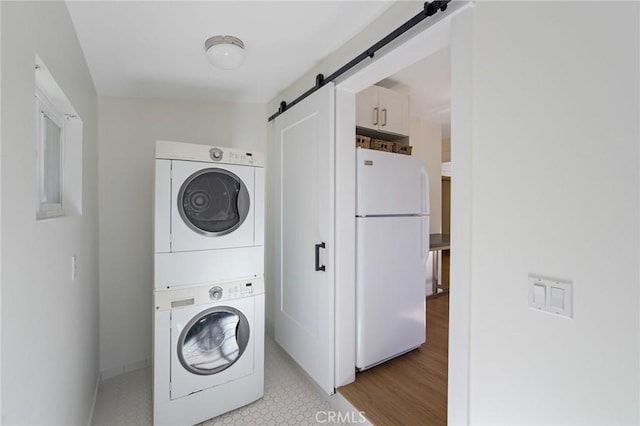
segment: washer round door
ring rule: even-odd
[[[183,367],[189,372],[199,375],[214,375],[232,366],[244,353],[249,341],[250,327],[246,317],[243,313],[233,307],[211,307],[190,320],[182,331],[177,343],[178,358]]]
[[[207,236],[220,236],[228,234],[240,227],[249,214],[250,198],[246,185],[237,175],[230,171],[219,168],[207,168],[194,173],[187,178],[180,188],[177,201],[179,214],[186,225],[197,233]]]

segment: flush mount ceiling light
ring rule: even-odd
[[[240,66],[244,59],[244,43],[237,37],[225,35],[216,35],[206,40],[205,45],[205,50],[209,61],[215,66],[222,69],[234,69]]]

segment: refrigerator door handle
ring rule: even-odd
[[[429,188],[428,175],[424,167],[420,167],[421,181],[421,200],[422,206],[421,204],[422,212],[420,213],[428,215],[430,214],[429,209],[429,200],[428,196],[429,192]]]
[[[320,266],[320,248],[326,248],[325,242],[322,242],[318,244],[315,244],[315,270],[318,271],[323,271],[327,270],[325,265]]]
[[[429,216],[422,216],[420,221],[421,225],[421,264],[426,265],[426,261],[428,260],[429,251],[429,235],[428,222]]]

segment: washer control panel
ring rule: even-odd
[[[154,291],[154,300],[155,310],[160,311],[187,307],[197,305],[203,305],[215,303],[223,303],[230,300],[256,296],[264,294],[264,279],[261,277],[247,277],[247,278],[230,282],[218,282],[193,286],[185,286],[169,287],[165,289]]]
[[[226,291],[220,286],[216,286],[212,287],[209,291],[209,295],[212,300],[221,300],[225,295],[224,299],[230,299],[249,296],[253,294],[253,282],[247,282],[243,284],[236,284],[227,286]]]
[[[228,294],[230,298],[244,297],[253,295],[253,282],[245,282],[247,283],[235,285],[228,288]]]

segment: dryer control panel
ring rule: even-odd
[[[231,300],[260,295],[264,293],[264,281],[262,277],[248,277],[247,279],[230,282],[222,282],[203,284],[192,286],[182,286],[154,291],[154,305],[156,311],[176,309],[183,307],[208,304],[215,305]]]
[[[228,151],[227,155],[231,164],[236,164],[253,165],[254,161],[252,153],[248,152]]]
[[[214,163],[243,165],[257,167],[264,167],[266,161],[264,153],[255,151],[242,150],[237,148],[184,143],[168,141],[156,141],[156,159],[181,160],[204,162]]]

